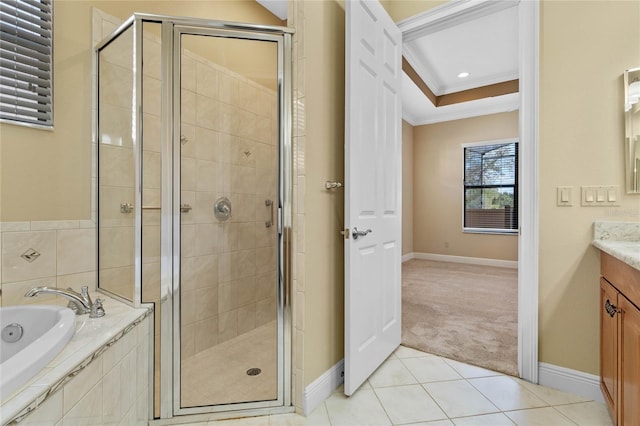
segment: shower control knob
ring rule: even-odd
[[[214,208],[214,216],[220,221],[224,221],[228,220],[231,216],[231,212],[232,208],[231,206],[231,202],[228,198],[224,197],[220,197],[215,201]]]

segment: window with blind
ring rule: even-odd
[[[49,128],[53,127],[52,91],[52,0],[1,0],[0,5],[0,121]]]
[[[514,141],[509,143],[475,144],[464,147],[464,231],[502,233],[517,233],[518,224],[518,143]]]

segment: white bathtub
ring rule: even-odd
[[[0,399],[4,399],[34,376],[52,360],[64,347],[74,334],[75,330],[75,313],[66,307],[47,305],[12,306],[0,308],[0,331],[6,330],[0,340]],[[16,323],[22,328],[22,336],[16,342],[8,342],[4,340],[12,340],[19,332]]]

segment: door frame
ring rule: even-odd
[[[399,22],[398,26],[403,34],[403,40],[416,37],[449,25],[470,20],[509,7],[519,7],[519,91],[520,95],[519,118],[520,162],[520,180],[518,258],[518,373],[520,377],[533,383],[538,383],[538,314],[539,260],[539,199],[538,195],[539,153],[538,129],[539,111],[539,41],[540,6],[538,1],[505,0],[501,2],[485,1],[455,0]]]

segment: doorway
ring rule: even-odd
[[[518,367],[519,376],[534,383],[538,381],[538,199],[537,192],[538,170],[538,136],[537,131],[538,111],[539,5],[535,2],[515,2],[518,11],[519,89],[518,103],[520,154],[521,158],[520,171],[520,194],[519,205],[520,217],[518,239]],[[454,3],[449,3],[398,23],[404,38],[437,29],[439,24],[455,18],[469,19],[502,5],[489,2],[462,5]]]

